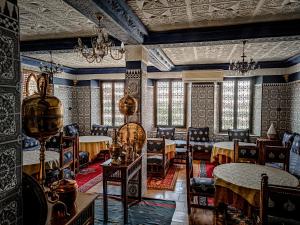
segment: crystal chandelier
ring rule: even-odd
[[[63,72],[62,66],[59,64],[53,62],[52,53],[52,51],[50,51],[50,62],[46,64],[45,64],[41,62],[39,67],[41,72],[44,73],[46,73],[52,76],[53,76],[53,74],[59,73]]]
[[[242,59],[242,61],[240,61],[230,62],[229,69],[230,71],[234,71],[235,72],[239,75],[246,75],[253,71],[257,69],[259,69],[258,63],[256,62],[251,58],[250,61],[246,61],[245,48],[246,42],[244,39],[243,44],[243,52],[241,57]]]
[[[125,52],[124,42],[121,43],[121,48],[116,47],[113,41],[110,40],[109,37],[108,33],[103,30],[105,29],[101,27],[100,23],[102,19],[102,17],[98,15],[97,14],[98,24],[94,28],[96,36],[91,38],[91,48],[89,48],[85,45],[83,43],[81,39],[82,38],[78,38],[78,46],[75,47],[75,50],[80,54],[90,63],[96,62],[99,63],[102,61],[105,56],[110,55],[112,59],[117,60],[118,60],[122,59]]]

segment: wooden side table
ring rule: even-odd
[[[83,193],[79,192],[78,191],[75,204],[75,208],[70,212],[70,216],[65,218],[57,218],[52,216],[52,210],[53,204],[49,204],[48,209],[48,215],[46,225],[75,225],[79,224],[90,225],[94,225],[94,216],[95,218],[94,211],[94,204],[96,197],[97,199],[98,194]]]
[[[268,145],[273,146],[281,146],[282,144],[282,143],[279,139],[275,140],[272,140],[265,137],[259,137],[261,138],[257,138],[256,142],[257,146],[259,149],[259,162],[260,164],[264,164],[265,153],[264,150],[264,146]]]
[[[126,164],[116,165],[111,165],[111,159],[107,160],[102,164],[103,170],[103,196],[104,218],[104,222],[108,222],[108,202],[107,181],[121,182],[121,199],[123,204],[124,214],[124,224],[128,224],[128,198],[127,193],[129,180],[133,178],[138,173],[138,197],[137,201],[133,201],[130,205],[134,204],[142,200],[142,155],[136,159],[132,162]]]

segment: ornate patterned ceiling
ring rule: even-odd
[[[163,49],[166,54],[171,60],[175,65],[198,64],[223,63],[227,63],[231,60],[239,60],[242,53],[242,43],[240,44],[229,44],[219,45],[205,46],[189,47],[185,47],[163,48]],[[252,57],[254,60],[261,61],[271,61],[284,60],[293,56],[300,53],[300,41],[298,40],[296,41],[265,42],[257,43],[247,43],[246,45],[245,52],[248,57]]]
[[[114,60],[110,57],[105,57],[103,61],[100,63],[88,63],[84,58],[80,56],[75,52],[70,50],[71,51],[52,51],[53,61],[56,63],[62,64],[62,65],[74,68],[87,68],[118,67],[125,67],[125,57],[122,58],[124,59],[118,60]],[[26,53],[22,53],[23,56],[27,56],[33,58],[42,60],[50,62],[50,56],[49,52],[28,52]]]
[[[86,36],[90,36],[94,34],[93,29],[93,23],[81,14],[65,3],[61,0],[23,0],[18,2],[20,12],[20,16],[21,40],[27,40],[46,39],[68,37]]]
[[[228,25],[231,24],[248,23],[258,21],[270,21],[300,18],[300,0],[217,0],[127,0],[127,2],[142,21],[147,26],[149,30],[156,31],[161,31],[175,29],[195,27],[214,26]]]

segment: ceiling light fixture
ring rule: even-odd
[[[53,62],[52,53],[52,51],[50,51],[50,62],[46,64],[42,62],[41,62],[39,67],[41,72],[44,73],[48,73],[46,74],[52,75],[54,74],[63,72],[62,66],[59,64]]]
[[[245,54],[245,48],[246,42],[244,39],[243,44],[243,50],[241,58],[242,58],[242,61],[240,61],[230,62],[229,69],[230,71],[234,71],[238,75],[249,75],[250,72],[255,70],[258,69],[259,69],[259,67],[258,63],[251,58],[250,57],[250,61],[246,61],[247,56]]]
[[[121,47],[116,47],[113,41],[109,39],[109,35],[108,34],[100,24],[103,17],[99,15],[96,15],[98,20],[98,24],[94,26],[95,33],[97,36],[91,38],[91,47],[93,48],[88,48],[87,46],[83,44],[81,38],[78,38],[78,46],[75,47],[75,50],[80,54],[90,63],[96,62],[99,63],[102,61],[105,56],[110,55],[112,59],[117,60],[118,60],[122,59],[125,52],[124,42],[121,43]]]

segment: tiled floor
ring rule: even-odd
[[[176,201],[176,208],[171,225],[186,225],[190,224],[197,225],[213,225],[213,212],[209,210],[195,209],[189,219],[187,212],[186,193],[186,182],[185,165],[177,165],[180,169],[178,177],[174,191],[154,190],[148,190],[144,196],[146,197],[160,199],[171,200]],[[102,181],[88,191],[94,193],[102,193],[103,188],[102,187]],[[109,188],[109,194],[120,194],[120,187],[112,185]]]

